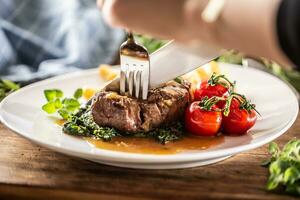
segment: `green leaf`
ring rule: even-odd
[[[238,52],[234,51],[231,50],[226,52],[217,59],[218,62],[222,62],[236,64],[242,64],[243,56],[243,55]]]
[[[73,98],[66,98],[62,101],[63,105],[68,106],[80,106],[80,104],[78,100]]]
[[[62,102],[62,103],[64,107],[67,111],[72,112],[76,111],[80,106],[80,104],[78,100],[73,98],[65,98]]]
[[[280,151],[278,145],[276,143],[272,142],[269,144],[269,150],[270,154],[274,157],[277,157]]]
[[[53,101],[58,98],[61,98],[63,96],[63,92],[61,90],[57,89],[47,89],[49,90],[44,90],[44,94],[46,99],[48,100],[46,101]]]
[[[67,120],[70,116],[69,112],[68,111],[64,109],[59,109],[61,110],[58,110],[59,115],[64,119]]]
[[[178,77],[177,77],[173,80],[176,82],[180,84],[182,84],[184,80],[182,79],[184,78]]]
[[[56,92],[52,90],[44,90],[44,94],[46,99],[48,100],[46,101],[53,101],[56,97]]]
[[[273,159],[269,158],[265,160],[261,163],[261,166],[265,167],[269,166],[272,161],[272,160]]]
[[[54,90],[56,93],[56,98],[62,98],[63,96],[63,92],[59,89],[54,89]]]
[[[268,190],[272,190],[278,187],[279,183],[276,179],[277,178],[272,177],[270,178],[269,179],[267,183],[267,188]]]
[[[42,109],[49,114],[52,114],[56,112],[56,110],[55,103],[53,102],[49,102],[45,104],[42,106]]]
[[[2,81],[6,87],[12,90],[16,90],[20,88],[21,87],[17,84],[9,80],[2,80]]]
[[[275,175],[279,175],[281,172],[281,164],[280,160],[278,160],[272,163],[271,164],[269,170],[271,174]]]
[[[0,98],[2,99],[7,96],[6,95],[5,89],[1,88],[0,89]]]
[[[284,146],[282,150],[280,150],[277,144],[273,143],[269,144],[269,151],[272,156],[269,160],[270,160],[269,171],[270,175],[267,184],[267,190],[273,190],[280,186],[284,188],[286,192],[296,195],[300,195],[300,139],[292,139],[286,144]]]
[[[61,99],[57,99],[54,101],[56,109],[59,109],[63,107],[61,106],[63,106],[61,101],[59,100]]]
[[[161,47],[165,44],[167,43],[167,41],[155,39],[151,37],[143,35],[136,35],[134,36],[136,40],[136,41],[144,46],[145,46],[149,53],[151,53],[155,51]]]
[[[299,156],[300,141],[297,139],[293,139],[289,141],[284,147],[282,151],[282,155],[287,156],[297,156],[297,153]]]
[[[289,167],[289,168],[285,170],[284,175],[284,182],[287,183],[293,184],[294,182],[300,178],[300,174],[297,168],[293,167]]]
[[[83,89],[82,88],[78,88],[75,92],[73,96],[74,96],[75,99],[78,99],[82,97],[83,93]]]
[[[69,119],[72,113],[73,113],[79,109],[81,104],[80,103],[76,98],[80,98],[81,97],[83,92],[82,89],[77,89],[74,93],[74,97],[77,97],[75,98],[66,98],[62,99],[63,95],[62,91],[58,89],[48,89],[43,91],[48,103],[42,106],[42,109],[49,114],[52,114],[56,112],[64,119]],[[0,91],[1,93],[1,89],[0,87]]]
[[[4,80],[0,79],[0,101],[2,101],[6,96],[19,89],[20,87],[19,85],[9,80]]]

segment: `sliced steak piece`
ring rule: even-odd
[[[155,128],[175,122],[183,116],[185,109],[189,102],[190,97],[189,94],[189,83],[180,84],[172,81],[159,88],[155,89],[149,91],[149,95],[147,101],[139,100],[129,97],[120,95],[114,92],[104,91],[99,92],[94,98],[92,105],[92,114],[95,122],[99,125],[112,127],[125,132],[134,132],[143,131],[147,132]]]
[[[149,95],[147,100],[140,103],[143,118],[143,122],[141,126],[144,131],[148,131],[161,126],[176,122],[183,116],[185,108],[186,108],[189,102],[190,97],[189,92],[189,84],[184,85],[171,81],[173,82],[168,82],[165,86],[149,91]]]
[[[92,113],[94,120],[98,125],[112,127],[123,131],[134,132],[140,130],[141,119],[139,115],[140,113],[140,107],[138,102],[136,99],[125,97],[127,96],[121,96],[114,92],[109,92],[103,91],[98,93],[92,104]]]

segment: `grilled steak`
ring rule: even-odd
[[[189,92],[189,84],[187,83],[180,84],[172,81],[173,82],[166,83],[163,87],[151,90],[150,89],[147,101],[137,99],[120,95],[115,92],[107,91],[100,91],[94,98],[92,104],[92,114],[95,122],[99,125],[112,127],[125,132],[135,132],[144,131],[146,132],[158,127],[169,124],[176,121],[183,116],[186,107],[190,99]]]

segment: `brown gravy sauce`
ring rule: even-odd
[[[115,137],[111,142],[105,142],[100,140],[96,140],[91,138],[84,138],[88,143],[97,148],[108,150],[126,152],[132,153],[151,154],[174,154],[186,151],[199,150],[204,150],[222,143],[224,142],[224,136],[223,135],[215,137],[207,137],[185,136],[180,140],[168,143],[163,145],[153,139],[149,138],[125,137]]]
[[[220,144],[224,142],[224,136],[222,135],[214,137],[200,137],[188,135],[177,141],[167,143],[167,144],[163,145],[151,138],[127,137],[121,137],[121,136],[113,138],[112,141],[104,142],[104,141],[86,137],[84,138],[88,143],[97,148],[108,150],[124,152],[132,153],[149,154],[174,154],[186,151],[199,150],[204,150],[209,148]],[[61,119],[55,120],[55,124],[62,127],[67,120]]]
[[[63,127],[63,126],[66,121],[65,119],[57,119],[56,121],[55,119],[55,124],[61,127]]]

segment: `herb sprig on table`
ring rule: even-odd
[[[20,87],[19,85],[9,80],[0,79],[0,101],[2,101],[6,96],[19,89]]]
[[[284,146],[281,151],[277,144],[273,142],[269,144],[269,151],[272,157],[262,165],[268,166],[270,175],[267,184],[267,190],[273,190],[277,188],[283,188],[287,193],[295,195],[300,195],[300,139],[293,139]]]

